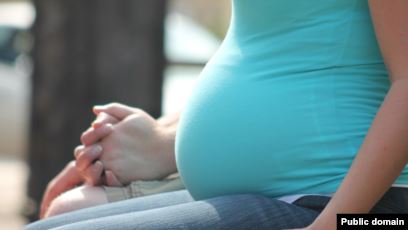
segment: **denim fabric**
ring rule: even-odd
[[[311,223],[318,215],[329,201],[331,197],[312,195],[303,197],[291,204],[259,195],[247,194],[222,196],[199,201],[194,201],[186,190],[178,191],[137,198],[86,209],[58,216],[26,226],[26,230],[41,229],[155,229],[192,229],[196,230],[219,229],[232,229],[237,230],[246,229],[267,230],[303,227]],[[408,189],[402,188],[391,188],[371,211],[375,213],[408,213]]]

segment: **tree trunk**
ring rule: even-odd
[[[79,144],[80,134],[89,126],[94,117],[91,112],[91,106],[115,101],[142,108],[156,117],[160,115],[162,76],[164,63],[163,46],[163,25],[165,9],[165,1],[161,0],[57,0],[34,0],[37,17],[33,29],[35,42],[33,53],[34,67],[29,156],[30,176],[28,184],[28,196],[34,200],[38,206],[47,183],[73,158],[73,148]],[[29,217],[34,221],[38,213],[38,209]]]

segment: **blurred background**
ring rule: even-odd
[[[0,229],[20,229],[25,224],[36,219],[39,203],[46,185],[73,157],[72,153],[75,146],[79,144],[79,136],[89,125],[93,118],[91,107],[96,104],[102,104],[115,101],[142,108],[156,117],[180,110],[188,97],[202,68],[218,48],[227,29],[230,12],[229,0],[167,0],[120,0],[35,0],[31,1],[15,0],[0,0],[0,182]]]

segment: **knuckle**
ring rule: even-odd
[[[142,118],[143,117],[139,114],[136,113],[131,115],[127,118],[127,122],[135,123],[140,122],[140,121]]]
[[[149,116],[148,113],[144,110],[139,108],[135,108],[137,113],[138,114],[145,117]]]
[[[143,112],[143,110],[139,108],[133,108],[134,115],[135,114],[142,114]]]
[[[109,108],[120,107],[121,105],[122,104],[115,102],[111,102],[113,103],[110,103],[106,106]]]
[[[69,162],[67,166],[68,167],[74,167],[76,164],[76,162],[72,160],[72,161]]]

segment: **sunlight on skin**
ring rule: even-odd
[[[53,201],[50,206],[45,216],[46,218],[49,217],[81,209],[94,206],[103,204],[108,203],[107,196],[104,189],[101,187],[96,187],[85,185],[86,186],[81,186],[66,192],[62,194]]]

